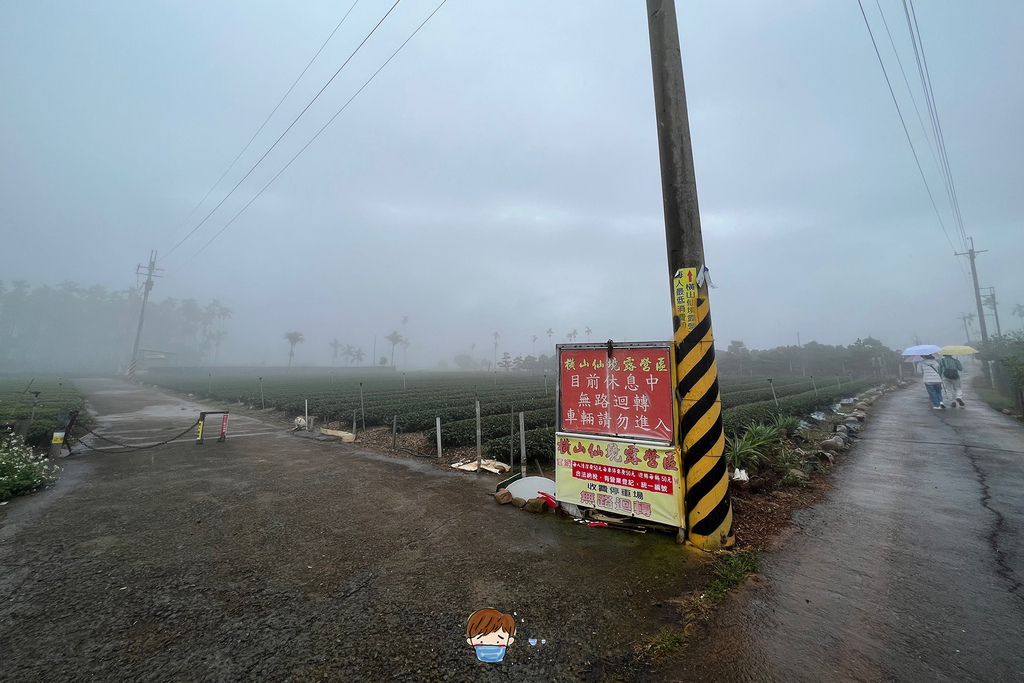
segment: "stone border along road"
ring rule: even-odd
[[[680,654],[685,661],[668,662],[650,675],[653,680],[694,681],[1023,681],[1024,669],[1024,427],[1013,418],[998,413],[979,400],[966,376],[963,381],[966,409],[932,411],[920,382],[877,401],[868,431],[833,477],[834,488],[824,503],[794,514],[795,529],[781,550],[765,555],[760,583],[752,583],[726,601],[716,615],[710,636]]]
[[[254,419],[232,416],[225,444],[210,438],[200,447],[189,438],[139,453],[82,453],[60,461],[63,471],[55,486],[0,507],[0,680],[254,681],[315,680],[599,680],[607,671],[642,676],[632,656],[636,643],[662,630],[657,604],[689,591],[706,579],[707,557],[676,545],[673,534],[638,534],[585,527],[555,515],[535,516],[491,501],[496,477],[442,471],[414,459],[389,458],[359,447],[302,439]],[[134,444],[150,443],[181,430],[198,416],[199,405],[115,380],[79,380],[95,415],[95,431]],[[502,664],[480,664],[463,638],[467,615],[485,606],[518,613],[519,633]],[[546,639],[545,645],[529,646],[528,638]]]

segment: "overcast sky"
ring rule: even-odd
[[[231,362],[286,362],[285,330],[306,334],[295,361],[329,363],[332,337],[372,350],[373,337],[398,329],[410,336],[409,362],[424,367],[477,345],[477,355],[490,356],[492,331],[511,354],[548,350],[546,328],[561,342],[571,329],[593,328],[592,339],[668,339],[672,330],[645,4],[638,2],[450,0],[282,176],[198,256],[194,255],[268,182],[435,8],[438,0],[404,0],[247,180],[195,233],[158,265],[167,269],[152,297],[219,299],[234,311],[220,357]],[[706,255],[717,288],[712,295],[714,332],[722,348],[733,338],[759,348],[810,340],[843,345],[870,334],[897,348],[909,345],[914,334],[939,345],[964,341],[960,313],[974,310],[972,291],[929,201],[855,0],[838,2],[680,2],[678,16]],[[350,6],[352,2],[137,2],[7,0],[0,9],[0,279],[52,285],[67,279],[119,289],[135,284],[134,267],[156,248],[163,256],[215,206],[281,134],[392,5],[391,0],[361,0],[243,158],[182,228],[182,222],[248,141]],[[996,286],[1004,327],[1021,327],[1009,311],[1024,300],[1024,9],[1022,2],[919,2],[917,15],[965,230],[976,238],[981,286]],[[864,4],[943,221],[958,245],[947,196],[873,0]],[[901,2],[880,1],[926,125],[928,120]]]

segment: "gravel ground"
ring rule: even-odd
[[[676,545],[674,536],[591,529],[551,514],[539,516],[495,505],[490,496],[498,477],[445,471],[417,458],[394,458],[353,445],[307,440],[251,418],[233,418],[228,441],[197,446],[187,440],[136,453],[86,453],[65,459],[57,485],[0,508],[0,680],[320,681],[325,680],[629,680],[646,675],[634,649],[676,619],[667,601],[694,589],[706,576],[707,556]],[[142,442],[179,431],[195,418],[198,407],[180,398],[110,380],[79,381],[96,415],[96,431]],[[463,636],[467,615],[484,606],[517,613],[518,637],[502,664],[478,663]],[[527,638],[547,640],[531,647]]]

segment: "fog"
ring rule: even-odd
[[[247,143],[352,3],[21,2],[0,4],[0,274],[7,303],[0,310],[8,370],[79,351],[112,369],[131,350],[139,293],[136,266],[158,250],[160,274],[151,295],[143,348],[188,348],[189,327],[174,327],[182,301],[194,300],[199,311],[214,301],[231,315],[190,323],[218,333],[219,347],[182,362],[285,365],[290,361],[285,332],[302,332],[293,363],[329,365],[332,339],[364,350],[366,362],[392,351],[384,336],[396,331],[409,340],[400,364],[425,369],[464,353],[491,359],[498,332],[498,356],[548,352],[574,330],[578,341],[667,339],[671,322],[649,46],[644,5],[638,2],[448,2],[283,173],[231,222],[433,11],[437,2],[403,0],[233,195],[227,195],[340,67],[393,3],[361,0],[239,161],[196,212],[190,213]],[[864,7],[949,240],[927,194],[856,3],[734,3],[679,3],[679,25],[707,263],[717,287],[710,302],[719,346],[735,338],[756,349],[807,341],[845,345],[869,334],[892,347],[965,342],[961,313],[976,312],[968,269],[943,181],[873,2]],[[1024,5],[1009,2],[920,4],[917,14],[964,229],[977,242],[980,285],[995,287],[1003,328],[1021,328],[1011,309],[1024,301],[1024,164]],[[10,292],[20,280],[31,290],[70,282],[120,293],[102,315],[84,303],[11,305]],[[886,0],[881,5],[929,135],[931,131],[901,4]],[[43,319],[58,343],[14,353],[18,325]]]

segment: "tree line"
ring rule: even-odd
[[[859,378],[896,374],[900,356],[898,352],[885,346],[882,342],[869,336],[848,346],[831,346],[811,341],[801,346],[782,346],[766,350],[748,349],[743,341],[732,340],[726,350],[716,349],[716,359],[720,374],[760,376],[813,375],[824,378],[839,375]],[[557,359],[555,355],[521,356],[512,357],[509,352],[504,352],[495,364],[488,358],[478,358],[466,352],[454,357],[454,365],[462,371],[499,369],[509,372],[527,372],[536,373],[557,371]]]
[[[799,346],[793,345],[761,350],[747,348],[743,341],[733,339],[724,351],[716,349],[716,361],[721,375],[778,376],[794,375],[824,377],[831,377],[837,375],[861,378],[896,374],[898,365],[901,361],[900,353],[887,347],[880,341],[869,336],[846,346],[840,345],[832,346],[812,341]]]
[[[101,286],[82,287],[67,280],[54,287],[42,286],[32,288],[22,279],[8,285],[0,280],[0,372],[42,371],[111,373],[124,372],[130,359],[143,294],[137,289],[109,290]],[[215,299],[203,307],[194,299],[168,299],[149,303],[140,347],[173,353],[169,361],[175,365],[196,365],[216,363],[221,343],[227,334],[223,324],[232,316],[232,311]]]

